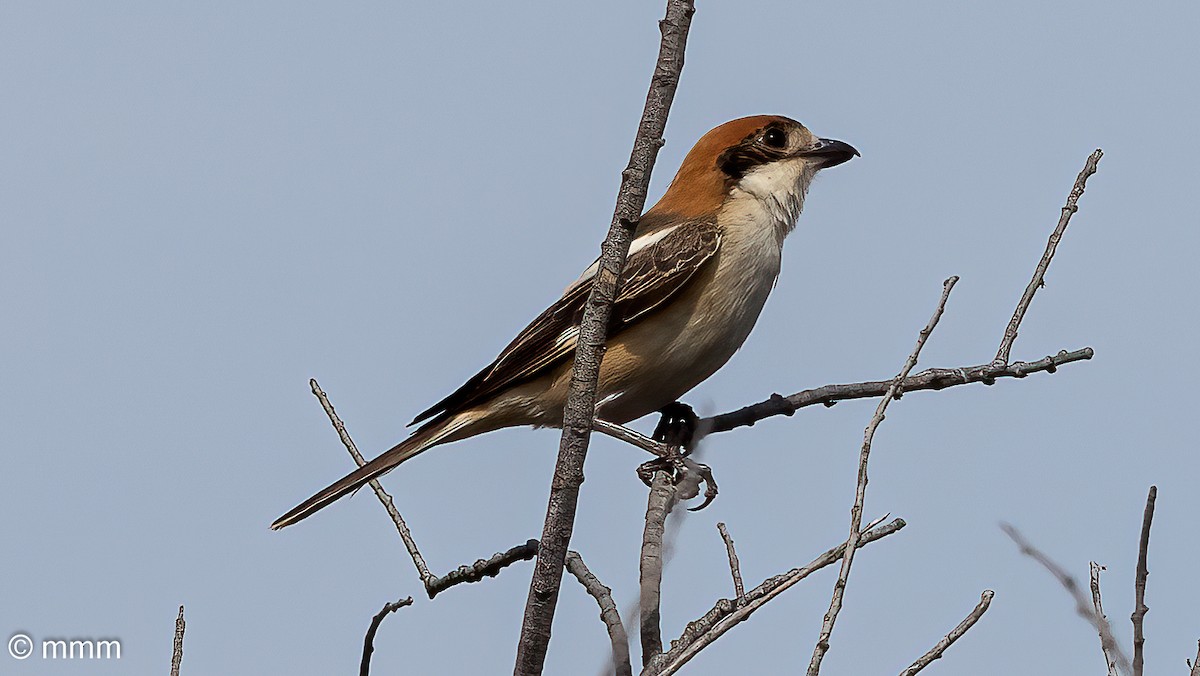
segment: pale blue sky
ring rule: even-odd
[[[147,674],[167,671],[176,606],[187,604],[186,674],[329,674],[355,671],[367,622],[385,601],[412,594],[418,603],[386,621],[376,641],[375,673],[510,674],[531,566],[426,601],[388,517],[366,492],[278,534],[267,523],[351,466],[306,383],[318,377],[368,456],[401,439],[406,421],[482,366],[597,254],[636,125],[657,45],[661,3],[354,3],[6,2],[0,8],[0,444],[0,537],[7,553],[0,581],[0,635],[120,637],[120,663],[59,664],[0,656],[2,674]],[[782,278],[745,349],[686,400],[708,414],[821,384],[890,377],[901,365],[949,274],[963,277],[918,369],[988,361],[1087,153],[1107,151],[1012,354],[1020,360],[1092,345],[1096,359],[1025,380],[913,395],[896,403],[878,434],[865,516],[901,515],[910,525],[858,558],[824,674],[894,674],[927,649],[991,587],[997,595],[988,616],[927,674],[1102,674],[1098,640],[1053,580],[1015,550],[996,524],[1009,520],[1083,579],[1091,558],[1105,564],[1105,603],[1119,636],[1128,644],[1137,535],[1147,486],[1161,490],[1151,547],[1147,672],[1181,671],[1200,637],[1199,605],[1193,339],[1199,323],[1196,214],[1198,7],[1193,3],[870,3],[746,1],[700,3],[651,198],[658,197],[691,144],[708,128],[742,114],[783,113],[859,148],[863,157],[820,177],[786,250]],[[670,637],[732,589],[715,521],[729,523],[748,584],[806,561],[845,538],[858,446],[874,400],[813,409],[711,439],[704,451],[723,488],[713,507],[684,521],[664,587],[664,633]],[[436,449],[386,477],[431,566],[441,573],[539,534],[558,433],[520,429]],[[599,438],[590,454],[574,544],[632,617],[645,490],[633,473],[642,452]],[[695,660],[686,674],[794,673],[807,663],[833,583],[828,570],[785,594]],[[593,602],[568,578],[559,608],[547,673],[596,673],[608,647]]]

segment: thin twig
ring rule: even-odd
[[[393,602],[388,602],[383,607],[373,618],[364,638],[364,644],[360,667],[360,676],[368,676],[370,671],[370,662],[374,649],[373,642],[378,629],[383,620],[387,615],[413,603],[412,596]]]
[[[375,478],[368,482],[394,523],[407,550],[430,599],[434,598],[437,594],[458,584],[480,581],[485,577],[494,577],[502,569],[517,562],[535,558],[539,542],[533,539],[486,559],[477,560],[472,566],[463,565],[443,576],[437,576],[430,571],[417,546],[406,523],[395,506],[392,498]],[[340,439],[358,466],[363,466],[366,462],[328,398],[315,379],[310,379],[310,387],[322,406]]]
[[[1057,247],[1073,214],[1078,210],[1077,204],[1085,189],[1087,179],[1097,171],[1097,165],[1104,153],[1098,148],[1090,155],[1078,176],[1063,208],[1058,225],[1050,237],[1042,257],[1007,326],[995,358],[994,363],[1001,365],[1008,362],[1012,346],[1017,336],[1019,327],[1035,293],[1044,285],[1044,276]]]
[[[391,518],[397,529],[403,542],[411,557],[421,580],[427,586],[434,577],[420,553],[407,525],[395,506],[392,497],[385,490],[377,479],[373,479],[368,483]],[[310,386],[313,393],[319,400],[343,444],[359,467],[366,465],[365,458],[360,453],[330,401],[315,379],[310,379]]]
[[[1147,566],[1147,557],[1151,525],[1153,517],[1157,490],[1156,486],[1151,486],[1148,492],[1143,518],[1138,551],[1138,560],[1135,578],[1135,607],[1131,617],[1134,632],[1132,665],[1134,676],[1142,676],[1143,672],[1144,618],[1149,609],[1145,603],[1145,591],[1149,572]]]
[[[661,584],[663,573],[663,538],[666,527],[666,519],[677,501],[677,488],[666,471],[658,471],[654,475],[648,498],[640,562],[640,634],[643,666],[662,652],[660,617]]]
[[[628,636],[620,617],[617,606],[612,597],[610,588],[602,584],[588,568],[576,551],[568,551],[565,562],[567,571],[571,573],[597,602],[600,609],[600,617],[607,629],[612,646],[612,657],[615,676],[632,676],[632,669]]]
[[[1130,662],[1113,635],[1110,624],[1103,616],[1097,615],[1088,598],[1082,591],[1074,578],[1060,566],[1026,540],[1014,527],[1008,524],[1001,524],[1001,528],[1017,545],[1022,553],[1038,562],[1062,585],[1075,601],[1077,613],[1092,624],[1100,634],[1102,645],[1116,660],[1120,673],[1131,673]]]
[[[171,665],[170,676],[179,676],[183,654],[183,645],[186,623],[184,617],[184,606],[181,604],[175,624]]]
[[[1107,618],[1103,611],[1100,584],[1100,572],[1106,568],[1093,560],[1089,565],[1090,569],[1090,588],[1092,596],[1093,606],[1098,617],[1103,618],[1106,623]],[[1103,641],[1103,637],[1101,634],[1101,645],[1108,671],[1108,676],[1118,676],[1117,666],[1114,658]]]
[[[955,275],[945,280],[942,293],[936,308],[926,327],[920,331],[915,347],[879,404],[865,431],[860,456],[855,498],[851,513],[850,531],[838,578],[835,583],[829,608],[825,615],[807,672],[807,676],[818,676],[821,663],[830,646],[829,641],[842,605],[844,593],[856,550],[859,544],[862,516],[868,479],[868,463],[874,434],[884,418],[888,404],[901,393],[899,388],[917,362],[923,346],[937,325],[943,313],[951,291],[959,279]]]
[[[994,596],[994,591],[986,590],[982,592],[980,601],[967,617],[963,620],[931,649],[919,658],[910,666],[901,672],[900,676],[913,676],[934,661],[941,658],[946,650],[969,630],[983,615],[987,610]]]
[[[758,609],[813,573],[840,560],[846,550],[846,542],[824,553],[806,565],[768,579],[746,593],[746,603],[739,608],[733,600],[721,599],[706,613],[695,621],[689,623],[679,638],[672,641],[670,650],[662,655],[643,671],[643,675],[667,676],[675,673],[700,652],[728,631],[747,619]],[[907,523],[898,518],[881,527],[874,524],[863,530],[859,544],[860,548],[901,530]]]
[[[735,599],[738,606],[744,605],[745,601],[745,594],[743,581],[740,570],[740,563],[735,550],[734,543],[726,527],[726,523],[718,522],[717,527],[726,547],[730,569],[733,580],[735,592]]]
[[[616,288],[637,223],[645,203],[652,169],[663,140],[667,118],[683,66],[686,40],[694,10],[693,0],[667,0],[665,18],[659,23],[662,38],[659,52],[628,166],[623,172],[615,209],[581,321],[564,413],[563,428],[539,550],[527,599],[514,672],[521,676],[537,676],[543,669],[566,556],[572,534],[586,454],[594,416],[596,388]]]
[[[655,440],[625,426],[609,422],[596,418],[593,422],[593,430],[597,431],[640,448],[659,457],[667,457],[669,453],[669,445]]]
[[[437,594],[458,584],[479,581],[486,577],[495,577],[503,568],[518,562],[533,559],[537,554],[539,542],[531,538],[525,543],[514,547],[504,552],[498,553],[486,560],[480,559],[470,566],[464,565],[440,577],[431,577],[425,586],[430,598],[434,598]]]
[[[698,428],[709,434],[728,431],[744,426],[751,426],[763,419],[779,415],[790,416],[800,409],[819,404],[831,406],[840,401],[878,397],[886,393],[894,380],[884,380],[846,384],[833,384],[796,393],[786,397],[777,394],[761,402],[733,411],[701,420]],[[992,363],[956,368],[931,368],[906,378],[900,388],[904,394],[922,390],[940,390],[950,387],[976,383],[992,384],[999,378],[1023,378],[1031,374],[1040,372],[1055,373],[1058,367],[1069,363],[1091,359],[1095,353],[1090,347],[1072,351],[1066,351],[1031,362],[1014,362],[998,368]]]
[[[1189,665],[1190,669],[1191,669],[1190,676],[1200,676],[1200,640],[1198,640],[1198,647],[1197,654],[1195,658]]]

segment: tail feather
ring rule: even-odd
[[[300,521],[391,470],[430,447],[446,441],[448,436],[462,427],[468,421],[452,418],[425,425],[407,439],[315,494],[279,518],[269,527],[274,531]]]

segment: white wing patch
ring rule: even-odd
[[[675,225],[644,235],[640,236],[631,243],[627,260],[639,251],[655,244],[677,229],[680,225]],[[599,258],[587,268],[578,279],[569,285],[563,292],[563,296],[566,296],[583,284],[592,280],[598,270]]]

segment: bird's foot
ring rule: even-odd
[[[660,410],[661,417],[652,435],[654,440],[674,446],[678,446],[684,449],[684,456],[693,449],[699,422],[699,418],[690,406],[681,402],[673,402]]]

